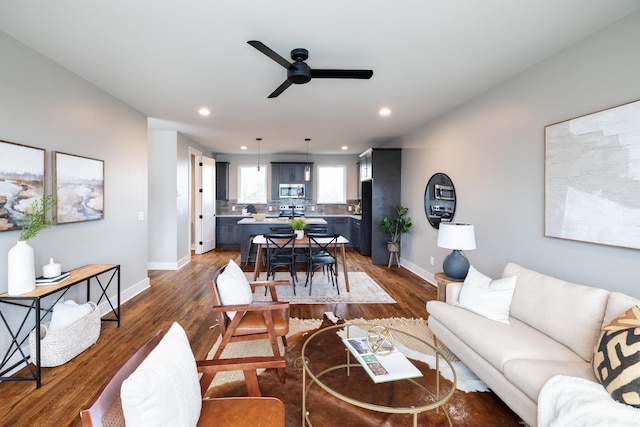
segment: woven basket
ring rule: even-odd
[[[90,313],[62,329],[53,331],[48,330],[49,322],[41,324],[40,334],[41,338],[40,343],[40,359],[41,367],[53,367],[61,365],[69,361],[95,343],[98,339],[100,334],[101,322],[100,312],[96,304],[92,302],[87,303],[93,308]],[[29,339],[29,345],[32,363],[36,364],[35,332],[35,328],[30,332]]]

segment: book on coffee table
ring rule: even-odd
[[[46,286],[59,284],[65,280],[70,277],[71,272],[64,272],[59,275],[54,277],[48,278],[46,278],[42,276],[37,277],[36,280],[36,285],[39,286]]]
[[[376,354],[372,352],[368,345],[366,337],[356,337],[343,339],[345,345],[375,383],[379,383],[411,378],[421,377],[422,373],[411,363],[405,355],[396,348],[383,348],[383,354]]]

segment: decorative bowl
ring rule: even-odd
[[[253,217],[255,221],[263,221],[265,219],[266,215],[267,214],[259,213],[256,213],[252,214],[252,218]]]

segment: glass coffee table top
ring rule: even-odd
[[[338,416],[349,417],[350,406],[390,414],[404,414],[408,416],[404,425],[408,425],[409,419],[417,426],[419,414],[433,410],[444,415],[450,426],[452,421],[443,406],[455,392],[456,380],[455,371],[450,361],[432,344],[399,329],[378,327],[370,324],[345,324],[324,328],[311,335],[303,345],[301,358],[298,362],[303,370],[302,389],[302,426],[312,426],[316,411],[326,411],[327,395],[337,400],[331,410]],[[410,363],[407,378],[386,381],[384,376],[395,373],[396,367],[390,362],[396,358],[400,361],[406,357]],[[376,347],[376,343],[382,344],[381,336],[391,335],[380,348],[381,353],[361,355],[357,360],[342,340],[348,338],[363,338],[353,341],[352,350],[357,350],[361,353],[369,353],[371,346]],[[444,381],[440,370],[444,365],[452,374],[451,381]],[[371,367],[369,374],[359,360]],[[365,338],[370,330],[369,342]],[[393,348],[389,347],[388,342],[393,342]],[[341,404],[345,412],[341,415]]]

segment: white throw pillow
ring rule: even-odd
[[[82,304],[78,304],[72,300],[68,300],[56,303],[53,308],[51,320],[48,329],[51,331],[59,330],[64,328],[81,318],[87,315],[92,311],[92,307],[88,303]]]
[[[216,282],[222,305],[238,305],[251,304],[253,299],[252,291],[249,283],[244,273],[238,265],[231,259],[223,272],[219,275]],[[236,312],[227,312],[228,315],[232,320]]]
[[[191,427],[197,424],[200,415],[202,400],[200,393],[199,378],[194,357],[185,332],[178,323],[174,323],[157,346],[124,382],[121,387],[121,401],[126,425],[136,427],[153,427],[160,426]]]
[[[489,319],[504,323],[509,324],[509,310],[516,282],[516,276],[493,280],[479,272],[471,265],[462,287],[457,305]]]

